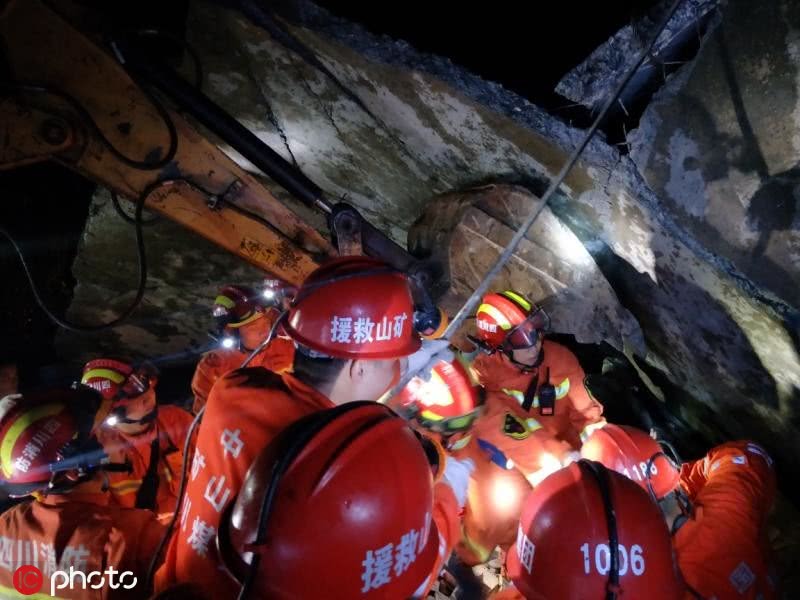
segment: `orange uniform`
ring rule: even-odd
[[[114,503],[127,508],[135,508],[137,496],[148,471],[151,459],[152,447],[157,431],[159,439],[157,481],[155,513],[163,518],[170,517],[176,508],[178,491],[183,465],[183,449],[186,436],[193,419],[192,415],[179,407],[168,405],[159,406],[155,426],[148,431],[138,435],[126,435],[109,426],[101,427],[96,435],[113,462],[129,462],[131,466],[131,473],[109,472],[108,476]]]
[[[97,600],[104,599],[148,597],[144,587],[146,574],[150,561],[164,531],[152,512],[108,505],[109,494],[88,494],[75,491],[67,494],[46,496],[41,501],[31,500],[15,506],[0,516],[0,596],[4,598],[24,598],[13,588],[13,576],[16,569],[23,565],[32,565],[40,569],[44,577],[44,583],[40,595],[28,597],[49,598],[50,576],[55,570],[68,571],[70,567],[87,575],[92,571],[106,572],[111,566],[118,572],[114,575],[117,589],[113,589],[108,574],[102,589],[91,589],[91,585],[98,583],[98,575],[88,582],[87,589],[83,590],[80,577],[76,578],[72,589],[56,589],[56,596],[60,598]],[[64,580],[56,576],[54,583],[59,584]],[[132,575],[120,576],[124,571],[130,571]]]
[[[541,351],[542,360],[539,366],[531,371],[523,371],[503,353],[498,351],[490,355],[479,354],[472,366],[481,384],[490,392],[502,392],[514,398],[521,405],[528,389],[537,377],[540,386],[547,381],[555,386],[556,398],[554,415],[538,416],[538,395],[535,396],[531,413],[540,423],[544,429],[559,439],[567,442],[576,450],[597,426],[604,423],[602,416],[603,407],[590,393],[584,384],[585,374],[574,354],[564,347],[549,340],[544,340]]]
[[[260,451],[284,428],[304,415],[335,406],[326,397],[288,374],[278,375],[260,367],[236,370],[223,377],[212,389],[197,439],[180,518],[168,548],[164,563],[156,579],[156,589],[160,591],[177,582],[191,582],[199,585],[213,597],[222,599],[236,596],[236,584],[221,571],[215,544],[215,538],[223,510],[237,495],[249,467]]]
[[[240,368],[249,355],[249,351],[219,348],[205,353],[198,364],[191,383],[192,391],[195,399],[191,411],[195,414],[205,405],[211,389],[216,381],[227,373]],[[248,366],[253,367],[263,367],[274,372],[279,373],[291,370],[294,358],[294,344],[290,338],[278,335],[260,352],[256,355]],[[275,309],[269,309],[257,323],[258,328],[263,331],[266,336],[280,313]]]
[[[556,438],[542,426],[542,420],[548,418],[525,412],[515,398],[503,393],[488,392],[484,413],[477,420],[472,430],[472,438],[463,453],[475,462],[476,468],[470,480],[467,504],[462,524],[462,539],[457,549],[460,558],[467,564],[477,564],[487,560],[496,545],[506,549],[516,538],[518,523],[524,501],[534,485],[562,466],[572,449],[569,444]]]
[[[434,486],[434,503],[432,517],[439,533],[439,551],[437,560],[430,577],[426,583],[424,591],[415,595],[416,598],[425,598],[437,579],[445,563],[453,550],[453,546],[460,536],[459,508],[453,491],[447,484],[440,482]]]
[[[711,450],[704,459],[684,464],[681,469],[681,484],[692,500],[693,514],[674,534],[673,541],[680,569],[687,584],[703,597],[719,600],[767,600],[777,597],[776,582],[769,574],[769,561],[764,529],[765,520],[774,500],[776,484],[771,458],[758,446],[749,442],[742,441],[723,444]]]
[[[199,433],[179,523],[169,544],[164,563],[156,575],[156,590],[161,591],[178,582],[190,582],[200,585],[212,598],[235,598],[239,589],[221,569],[215,545],[215,537],[224,507],[234,499],[254,458],[279,433],[290,424],[305,415],[334,406],[330,400],[288,373],[278,375],[263,368],[249,368],[233,372],[222,378],[212,390]],[[458,536],[457,502],[448,485],[439,482],[434,489],[433,519],[440,533],[439,565],[426,585],[432,585]]]

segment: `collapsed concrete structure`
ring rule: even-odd
[[[596,137],[497,281],[527,293],[551,310],[556,331],[571,334],[581,343],[606,343],[671,383],[670,391],[656,390],[670,411],[709,440],[752,436],[776,455],[782,474],[800,474],[796,440],[800,431],[800,33],[800,7],[787,0],[753,3],[735,0],[722,7],[699,1],[681,19],[703,18],[704,30],[697,56],[663,80],[629,139],[629,153]],[[296,0],[278,14],[257,14],[198,0],[192,7],[187,31],[206,67],[205,92],[332,195],[353,203],[373,223],[412,249],[439,257],[446,264],[450,289],[443,304],[455,309],[483,275],[583,134],[495,83],[482,80],[441,57],[421,55],[403,41],[377,37],[302,0]],[[100,337],[98,348],[161,355],[204,346],[210,300],[221,283],[257,281],[262,275],[176,226],[162,221],[146,230],[153,268],[145,303],[132,320]],[[109,317],[101,307],[125,304],[135,265],[124,241],[134,234],[98,193],[74,270],[78,281],[71,316]],[[601,48],[562,83],[561,90],[592,106],[603,96],[598,87],[575,85],[583,77],[614,79],[616,65]],[[58,345],[64,358],[78,360],[86,351],[85,342],[63,332]],[[324,222],[275,188],[303,217],[323,228]]]

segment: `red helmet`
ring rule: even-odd
[[[262,296],[267,304],[280,306],[284,299],[292,300],[297,292],[296,288],[290,284],[280,279],[264,279],[263,286]]]
[[[431,370],[431,376],[428,382],[418,377],[413,378],[389,405],[402,412],[411,410],[422,426],[435,432],[444,434],[464,431],[470,428],[480,413],[482,402],[481,390],[466,367],[457,357],[452,362],[440,361]]]
[[[81,383],[98,391],[106,401],[103,410],[114,417],[114,422],[140,422],[154,419],[156,407],[155,387],[158,377],[157,369],[148,362],[135,366],[129,362],[110,358],[103,358],[90,361],[84,366]]]
[[[398,358],[412,354],[419,349],[421,341],[413,326],[414,307],[407,277],[379,260],[361,256],[349,256],[333,260],[311,273],[301,286],[290,310],[285,328],[288,335],[299,344],[323,355],[339,358],[379,359]]]
[[[431,469],[415,433],[386,406],[370,402],[357,402],[312,414],[293,424],[264,449],[251,466],[237,498],[223,516],[217,540],[219,554],[228,571],[244,587],[239,597],[289,599],[318,597],[323,589],[328,599],[377,598],[409,598],[424,590],[439,553],[439,536],[432,519],[433,487]]]
[[[581,460],[550,475],[528,496],[521,515],[516,544],[510,549],[507,560],[508,573],[517,588],[528,600],[598,600],[622,598],[647,598],[651,600],[676,600],[682,598],[682,585],[674,562],[670,535],[658,506],[633,482],[597,463]]]
[[[96,444],[90,444],[93,418],[101,399],[94,391],[84,388],[73,390],[56,390],[32,394],[7,396],[0,401],[0,487],[12,496],[24,496],[37,491],[57,491],[58,474],[65,470],[88,468],[98,465],[105,457]]]
[[[263,315],[263,306],[258,295],[252,288],[238,285],[228,285],[223,288],[215,299],[212,314],[217,321],[220,330],[229,328],[237,329],[257,319]]]
[[[632,427],[608,424],[594,432],[582,446],[581,454],[584,458],[602,463],[606,467],[627,476],[649,492],[652,485],[652,492],[658,501],[679,486],[680,475],[679,470],[663,451],[658,442],[643,431]]]
[[[520,295],[512,291],[507,291],[500,293],[490,293],[485,296],[476,313],[476,321],[478,338],[487,346],[493,349],[501,349],[505,351],[528,348],[535,345],[542,333],[549,328],[550,323],[547,314],[540,308],[532,304]]]

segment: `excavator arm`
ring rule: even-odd
[[[335,246],[281,202],[259,180],[239,166],[182,114],[188,115],[250,161],[299,200],[327,214],[332,236],[343,253],[364,253],[383,258],[395,266],[428,280],[413,257],[363,220],[354,208],[329,202],[320,189],[213,102],[169,69],[144,55],[129,38],[103,39],[101,32],[86,32],[73,25],[75,9],[67,0],[0,0],[0,170],[46,160],[55,160],[129,200],[143,202],[144,206],[190,229],[267,272],[296,285],[322,260],[338,253]],[[150,88],[155,87],[171,102],[169,107]]]

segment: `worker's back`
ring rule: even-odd
[[[27,565],[38,568],[43,577],[41,592],[45,597],[51,590],[51,576],[54,597],[85,600],[98,600],[147,597],[145,578],[149,562],[164,531],[152,512],[107,505],[107,494],[71,494],[46,496],[41,501],[31,500],[15,506],[0,516],[0,596],[7,598],[21,597],[16,589],[24,589],[24,584],[35,582],[35,577],[14,579],[15,570]],[[70,568],[85,575],[74,575],[70,584]]]

